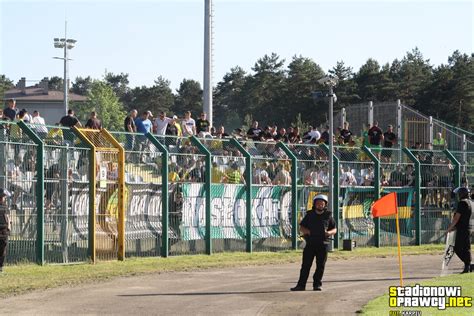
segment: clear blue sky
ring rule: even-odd
[[[473,1],[275,1],[251,0],[239,1],[214,0],[214,85],[234,66],[239,65],[249,72],[259,57],[275,52],[288,62],[295,54],[311,58],[327,72],[340,60],[357,70],[370,56],[383,64],[402,57],[416,46],[433,65],[444,64],[455,49],[468,54],[473,53]],[[160,75],[171,81],[171,87],[175,90],[183,79],[194,79],[202,83],[203,73],[204,0],[170,1],[151,0],[147,1],[40,1],[0,0],[1,53],[0,58],[0,72],[16,82],[22,76],[31,79],[64,75],[62,61],[52,59],[53,56],[62,56],[62,51],[53,47],[53,38],[64,36],[64,19],[68,20],[68,35],[78,41],[71,53],[70,78],[89,75],[101,79],[105,70],[115,73],[128,72],[131,86],[150,85]]]

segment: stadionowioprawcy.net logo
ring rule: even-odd
[[[466,296],[462,296],[462,291],[461,286],[422,286],[417,284],[413,286],[391,286],[389,289],[389,306],[392,307],[402,308],[413,307],[432,307],[437,308],[440,310],[444,310],[451,307],[463,307],[472,308],[472,297]]]

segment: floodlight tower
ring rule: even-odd
[[[211,126],[213,126],[213,116],[212,93],[212,0],[205,0],[205,8],[204,31],[204,62],[203,95],[203,111],[207,114],[207,118]]]
[[[54,38],[54,47],[57,48],[64,49],[64,57],[52,57],[55,59],[60,59],[64,61],[64,77],[63,81],[64,95],[64,109],[65,115],[67,115],[68,107],[68,98],[69,78],[68,61],[72,59],[68,59],[68,50],[74,48],[77,41],[73,39],[67,38],[67,21],[65,21],[65,38]]]
[[[334,127],[333,116],[334,112],[333,107],[334,102],[337,100],[336,96],[333,91],[333,88],[337,85],[338,81],[337,76],[326,76],[318,80],[319,83],[329,88],[329,94],[328,92],[329,101],[329,114],[328,112],[329,120],[329,137],[329,155],[328,159],[329,169],[329,188],[328,210],[332,213],[334,218],[336,219],[336,223],[338,223],[339,214],[338,213],[338,204],[334,205],[334,201],[336,200],[334,196],[334,181],[338,181],[338,179],[334,180],[334,161],[333,156],[334,150],[333,146],[334,142]],[[337,234],[336,236],[333,238],[337,238]]]

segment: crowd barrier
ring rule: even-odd
[[[311,206],[314,195],[328,192],[328,146],[312,144],[288,144],[235,139],[189,138],[87,130],[3,122],[0,131],[0,184],[14,193],[8,203],[13,223],[7,262],[66,263],[118,259],[140,256],[162,256],[237,251],[272,251],[296,249],[303,244],[298,232],[298,223]],[[395,219],[390,217],[373,220],[369,208],[374,200],[390,192],[397,192],[402,245],[441,243],[452,214],[450,193],[453,187],[474,181],[474,152],[426,151],[427,150],[362,148],[349,146],[334,146],[334,192],[335,218],[338,230],[333,246],[340,249],[344,240],[354,241],[358,246],[396,246]]]

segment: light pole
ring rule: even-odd
[[[68,96],[69,80],[68,61],[72,59],[68,59],[68,50],[74,48],[75,44],[77,41],[73,39],[67,39],[67,20],[65,23],[65,38],[54,38],[54,47],[64,49],[64,57],[52,57],[55,59],[60,59],[64,61],[64,77],[63,81],[64,95],[64,109],[65,115],[67,115],[68,107]]]
[[[337,224],[339,222],[339,218],[338,205],[334,205],[334,201],[337,199],[334,196],[334,181],[338,181],[338,179],[334,179],[334,161],[333,156],[334,150],[333,146],[334,130],[333,113],[334,115],[333,104],[337,99],[335,93],[334,95],[333,88],[337,85],[338,81],[337,76],[326,76],[318,80],[319,83],[329,88],[329,92],[327,96],[329,97],[329,111],[328,115],[329,123],[328,139],[329,151],[328,159],[329,169],[329,189],[328,210],[332,213],[335,220]],[[338,234],[334,237],[337,238]]]

